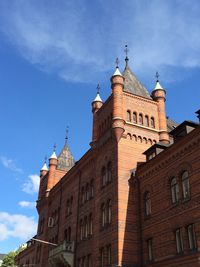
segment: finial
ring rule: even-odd
[[[53,150],[55,153],[56,149],[56,142],[53,147]]]
[[[116,63],[116,68],[119,68],[119,60],[117,56],[115,63]]]
[[[126,55],[125,59],[126,63],[126,66],[128,66],[128,62],[129,60],[128,56],[129,48],[128,50],[128,45],[125,45],[125,47],[124,51]]]
[[[155,76],[157,80],[158,83],[159,81],[159,76],[160,76],[158,72],[159,71],[157,71]]]
[[[100,85],[98,83],[97,88],[97,94],[100,94]]]
[[[66,132],[65,143],[67,146],[68,139],[69,129],[68,125],[66,128]]]
[[[47,161],[47,156],[45,156],[44,161],[45,164]]]

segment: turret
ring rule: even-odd
[[[55,174],[58,162],[58,161],[55,151],[56,146],[54,144],[54,150],[50,158],[49,159],[49,172],[47,185],[46,194],[48,197],[48,194],[51,189],[54,185],[55,179]]]
[[[119,70],[118,63],[118,58],[116,61],[117,67],[116,65],[116,69],[112,77],[111,78],[111,85],[113,97],[113,117],[112,126],[114,137],[115,137],[117,142],[119,142],[120,139],[125,130],[124,127],[125,122],[123,118],[123,94],[124,82],[124,78],[120,72]]]
[[[92,143],[93,145],[96,140],[97,142],[98,136],[98,128],[97,111],[102,107],[103,103],[103,102],[100,96],[100,87],[98,83],[97,90],[97,94],[93,102],[92,103],[93,120],[93,126],[92,139]]]
[[[40,171],[40,177],[41,179],[47,174],[48,170],[48,168],[46,162],[46,158],[45,156],[45,161]]]
[[[159,130],[159,141],[165,143],[170,143],[169,139],[169,135],[167,129],[167,122],[165,106],[166,96],[166,92],[162,87],[158,79],[159,76],[157,72],[156,75],[157,79],[156,84],[156,85],[153,91],[152,92],[152,99],[158,103],[158,112]]]

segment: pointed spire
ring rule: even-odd
[[[114,76],[122,76],[121,72],[119,70],[119,60],[117,57],[115,62],[116,64],[116,69],[113,75]]]
[[[55,154],[56,148],[56,144],[54,144],[54,149],[52,154],[50,158],[51,159],[57,159],[56,152]]]
[[[100,86],[98,83],[97,88],[97,94],[93,102],[102,102],[102,100],[100,96]]]
[[[159,76],[160,76],[158,72],[157,71],[155,76],[156,78],[156,85],[154,89],[155,90],[162,89],[163,91],[163,87],[161,85],[159,81]]]
[[[126,55],[125,59],[126,65],[126,67],[128,67],[128,63],[129,59],[128,56],[129,48],[128,50],[128,45],[125,45],[125,47],[124,51]]]
[[[66,133],[65,142],[66,147],[68,143],[69,127],[67,125],[66,129]]]
[[[45,160],[43,165],[41,169],[41,171],[48,171],[48,168],[46,163],[47,159],[47,156],[45,156]]]

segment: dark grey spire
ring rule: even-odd
[[[150,95],[147,90],[139,81],[135,75],[131,70],[128,63],[129,60],[128,55],[128,47],[126,44],[125,49],[124,51],[126,55],[125,61],[126,63],[123,73],[122,73],[125,79],[124,84],[124,91],[127,92],[140,96],[147,98],[151,98]]]
[[[65,142],[64,146],[60,153],[58,157],[58,162],[57,169],[68,171],[69,170],[74,166],[75,162],[75,161],[68,146],[68,126],[66,132]]]

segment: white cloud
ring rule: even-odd
[[[13,159],[8,159],[7,157],[3,156],[1,156],[0,159],[1,164],[6,168],[14,172],[21,173],[23,173],[23,170],[17,167]]]
[[[26,240],[30,238],[34,235],[35,235],[37,228],[37,223],[35,222],[33,217],[28,217],[24,215],[18,214],[10,214],[6,212],[0,212],[0,241],[2,241],[13,237],[18,238],[22,240]]]
[[[22,201],[21,201],[18,203],[20,207],[25,208],[35,208],[36,206],[36,202]]]
[[[117,6],[114,0],[109,1],[95,0],[93,5],[87,1],[60,0],[59,3],[52,1],[46,7],[45,0],[37,1],[15,0],[11,3],[6,0],[0,1],[0,24],[1,30],[19,50],[23,57],[39,68],[48,71],[54,72],[66,80],[79,81],[85,81],[94,80],[106,71],[114,67],[114,58],[122,54],[122,49],[125,43],[129,43],[130,53],[130,58],[134,58],[134,69],[138,72],[150,71],[152,76],[152,70],[165,69],[169,66],[189,68],[200,66],[200,59],[199,55],[200,45],[200,19],[199,15],[200,9],[200,4],[198,0],[189,1],[171,0],[167,1],[151,0],[153,1],[139,0],[134,0],[118,1]]]
[[[29,175],[27,180],[23,185],[22,190],[27,193],[29,194],[33,194],[38,192],[39,188],[40,181],[40,177],[38,175],[34,174],[30,175]]]

